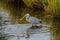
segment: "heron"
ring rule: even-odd
[[[31,17],[29,13],[25,14],[20,20],[20,21],[25,17],[26,17],[26,21],[32,24],[33,28],[35,26],[37,26],[37,24],[42,24],[42,20],[32,16]]]

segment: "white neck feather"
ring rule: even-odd
[[[26,20],[29,20],[29,17],[26,17]]]

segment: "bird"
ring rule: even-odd
[[[27,12],[20,20],[20,21],[25,17],[26,17],[26,21],[32,24],[32,26],[36,26],[36,24],[42,24],[42,20],[35,17],[30,16],[29,12],[28,14]]]

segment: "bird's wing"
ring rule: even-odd
[[[34,17],[31,17],[29,18],[31,22],[35,22],[37,23],[42,20],[39,19]]]
[[[30,17],[30,19],[37,21],[40,21],[40,19],[34,17]]]

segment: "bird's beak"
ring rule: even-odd
[[[19,20],[22,21],[25,16],[25,15]]]

